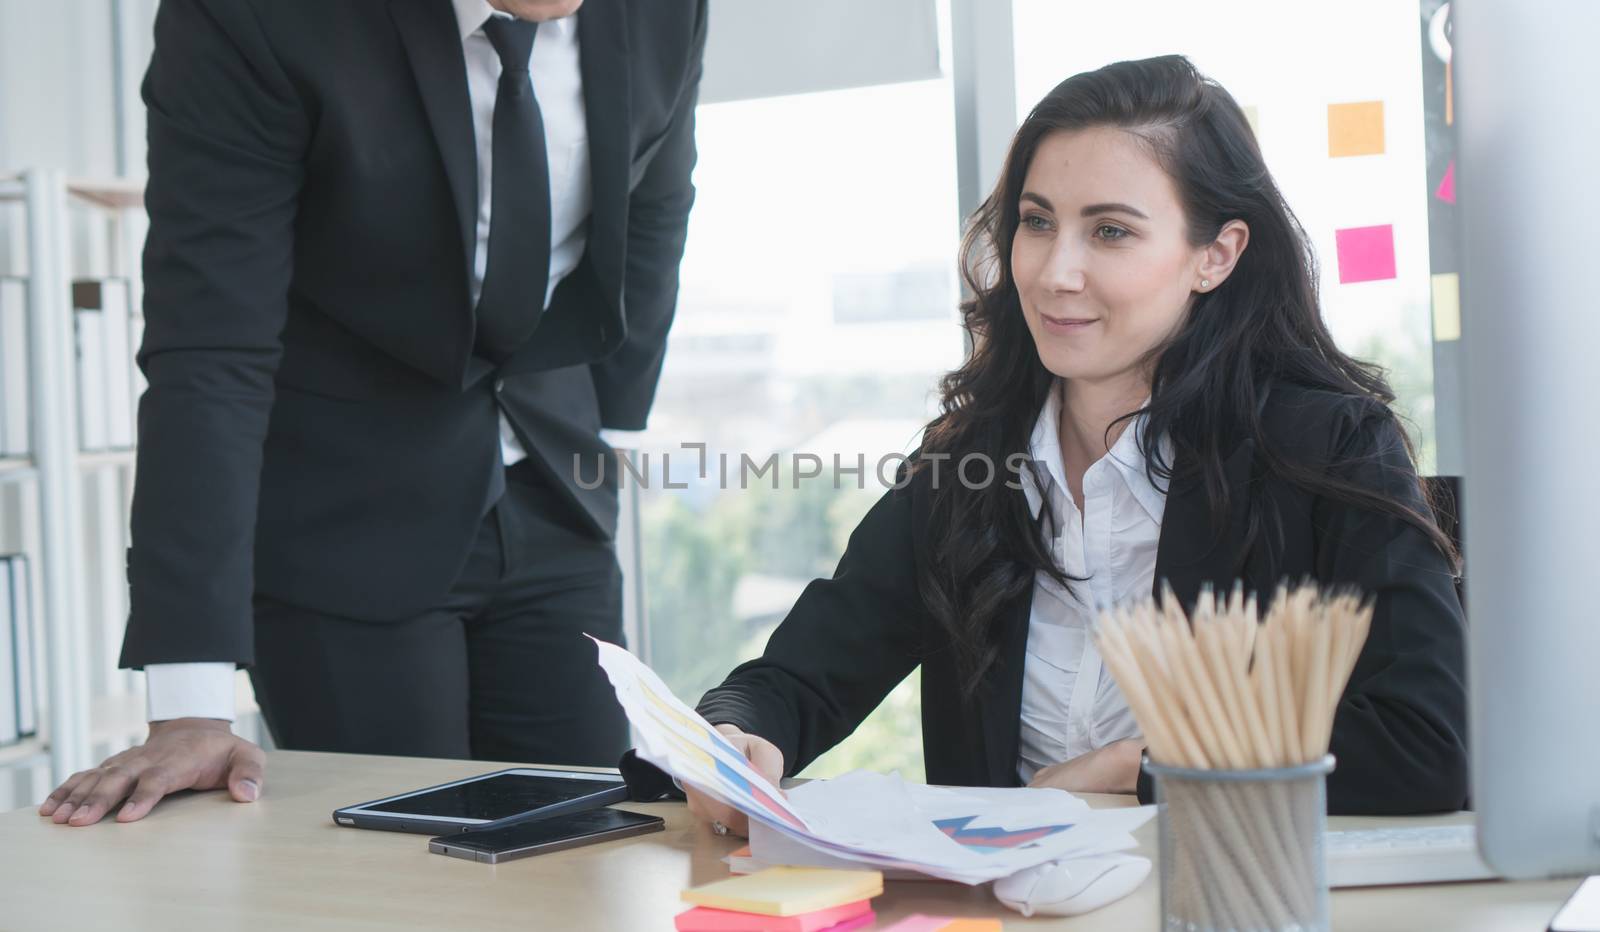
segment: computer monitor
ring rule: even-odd
[[[1461,275],[1465,457],[1462,519],[1465,536],[1473,793],[1482,852],[1493,868],[1517,878],[1600,872],[1600,176],[1600,122],[1593,102],[1600,87],[1600,4],[1587,0],[1461,0],[1453,5],[1453,75],[1462,240]]]

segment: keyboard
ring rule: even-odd
[[[1386,885],[1434,883],[1493,879],[1498,876],[1482,861],[1477,849],[1474,825],[1449,825],[1444,826],[1400,827],[1326,832],[1326,858],[1328,883],[1333,888]]]

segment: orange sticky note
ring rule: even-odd
[[[1385,152],[1384,107],[1382,100],[1352,103],[1330,104],[1328,108],[1329,157],[1344,157],[1381,154]]]
[[[1002,932],[1003,926],[999,919],[967,919],[919,914],[915,914],[888,927],[884,932]]]

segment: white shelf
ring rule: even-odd
[[[84,178],[65,178],[65,190],[69,198],[107,209],[116,210],[142,207],[144,202],[143,183],[133,180],[113,178]],[[0,202],[25,200],[27,196],[27,181],[23,175],[0,175]]]
[[[122,551],[126,535],[125,488],[136,459],[133,450],[82,453],[75,415],[75,354],[71,292],[75,267],[111,265],[95,273],[126,277],[138,294],[138,239],[142,238],[142,184],[136,180],[77,177],[47,169],[0,175],[0,201],[22,204],[26,235],[31,456],[0,458],[0,481],[8,494],[22,488],[32,503],[18,520],[35,531],[29,554],[37,579],[34,596],[41,637],[37,641],[37,683],[45,719],[39,723],[45,736],[0,749],[0,769],[19,769],[48,760],[53,781],[99,762],[93,742],[139,740],[144,726],[142,696],[93,697],[96,690],[126,687],[126,676],[108,677],[104,668],[114,659],[126,607]],[[74,254],[74,225],[84,212],[94,215],[93,236],[106,239],[101,260]],[[91,683],[91,663],[99,681]]]
[[[92,469],[108,467],[133,466],[136,460],[136,451],[131,449],[81,452],[78,456],[78,463],[81,469]]]
[[[0,457],[0,482],[31,479],[37,477],[37,468],[31,457]]]
[[[67,189],[69,196],[109,209],[116,210],[142,207],[144,203],[144,185],[140,182],[126,179],[68,178]]]
[[[12,767],[37,763],[48,759],[48,749],[43,739],[37,736],[31,736],[16,744],[0,747],[0,767]]]

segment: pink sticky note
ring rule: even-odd
[[[697,907],[675,916],[675,926],[678,932],[842,932],[865,924],[875,918],[868,899],[852,903],[786,917],[704,907]]]
[[[1454,170],[1454,162],[1452,159],[1448,164],[1447,169],[1435,193],[1438,198],[1450,204],[1456,204]]]
[[[1336,231],[1336,238],[1339,280],[1343,284],[1396,278],[1396,265],[1392,224],[1342,229]]]

